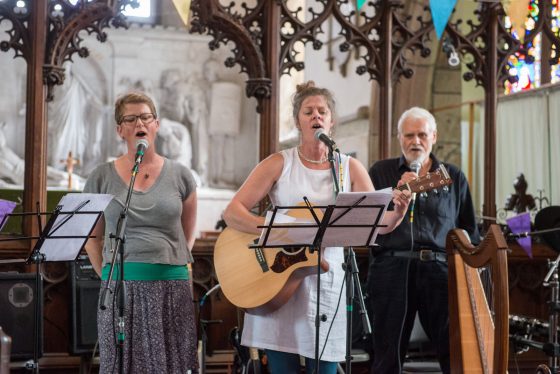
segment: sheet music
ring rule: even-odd
[[[312,244],[318,230],[318,227],[314,220],[297,218],[277,212],[274,218],[274,222],[266,243],[267,246],[278,246],[298,244]],[[257,245],[264,245],[264,237],[268,228],[264,228],[261,232],[261,234]],[[265,218],[265,225],[269,225],[272,217],[272,211],[268,211]],[[292,225],[296,228],[279,228],[274,226],[277,225]],[[315,227],[304,227],[307,225],[312,225]]]
[[[376,228],[374,234],[368,244],[368,238],[377,217],[380,213],[380,218],[378,224],[382,222],[387,206],[392,200],[392,187],[372,192],[340,192],[336,200],[335,207],[327,229],[323,238],[323,247],[346,246],[373,246],[379,229]],[[354,208],[338,219],[347,209],[361,199],[363,196],[364,198],[358,206],[377,205],[380,207],[362,208]],[[335,227],[339,225],[366,225],[369,227]]]
[[[70,193],[62,197],[60,203],[62,213],[57,218],[42,245],[39,252],[45,255],[45,261],[74,261],[87,240],[97,221],[99,215],[94,213],[102,213],[111,201],[114,196],[107,194]],[[81,238],[72,238],[56,239],[57,236],[78,236]],[[70,214],[75,211],[82,212],[93,212],[90,214]]]
[[[359,246],[374,245],[378,230],[377,226],[368,244],[368,240],[378,217],[381,225],[387,206],[392,201],[392,188],[381,190],[370,192],[343,192],[338,195],[332,215],[321,243],[322,247]],[[266,243],[267,246],[284,246],[297,244],[312,245],[317,234],[319,228],[315,220],[297,218],[277,212]],[[259,239],[258,245],[263,245],[267,228],[264,228]],[[265,225],[269,225],[273,212],[268,211],[265,220]],[[364,227],[340,227],[340,225],[359,225]],[[347,208],[355,205],[361,198],[362,200],[355,208]],[[294,227],[275,227],[278,225],[289,225]]]

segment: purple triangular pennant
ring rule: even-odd
[[[530,232],[531,228],[530,213],[528,212],[517,215],[506,220],[507,224],[511,231],[515,234],[527,232]],[[533,258],[532,253],[532,241],[530,236],[526,237],[520,238],[515,239],[519,245],[520,245],[530,258]]]
[[[11,201],[0,199],[0,230],[2,230],[2,226],[7,222],[7,218],[5,219],[4,219],[7,215],[12,213],[16,205],[16,203]]]

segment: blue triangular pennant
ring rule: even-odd
[[[430,7],[437,38],[439,40],[441,37],[455,6],[457,0],[430,0]]]

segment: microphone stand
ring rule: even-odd
[[[40,373],[39,364],[39,356],[42,349],[42,343],[40,338],[41,320],[40,310],[43,307],[38,304],[43,302],[42,282],[41,265],[45,260],[45,255],[39,251],[45,239],[50,232],[61,210],[61,206],[58,206],[53,213],[43,230],[40,218],[40,214],[37,210],[37,216],[41,235],[33,249],[32,253],[27,263],[35,263],[35,299],[34,310],[33,347],[33,356],[32,360],[26,362],[25,368],[35,374]]]
[[[330,164],[330,168],[332,173],[334,183],[335,191],[335,197],[339,195],[340,187],[338,183],[338,180],[334,163],[334,154],[335,150],[334,147],[329,145],[328,160]],[[338,152],[339,152],[337,148],[336,150]]]
[[[372,333],[370,322],[368,317],[358,274],[359,272],[353,247],[348,247],[346,262],[342,265],[345,271],[346,283],[347,311],[346,347],[346,353],[345,370],[346,374],[351,374],[351,362],[353,358],[352,353],[352,333],[354,298],[356,297],[354,291],[357,290],[357,295],[360,315],[362,319],[362,323],[364,330],[363,335],[367,335]]]
[[[351,374],[352,348],[352,329],[353,309],[355,294],[355,290],[357,290],[357,294],[359,306],[359,310],[364,328],[364,334],[371,334],[371,325],[367,313],[358,275],[359,272],[353,247],[347,247],[347,256],[346,261],[343,265],[345,273],[347,308],[346,349],[346,360],[345,369],[347,374]],[[334,151],[339,152],[337,148],[336,151],[333,146],[329,146],[328,158],[331,168],[335,189],[335,195],[338,196],[341,187],[339,184],[334,163]],[[318,361],[316,365],[318,366]]]
[[[317,270],[317,285],[316,294],[317,302],[316,300],[317,307],[315,321],[315,368],[314,373],[319,374],[320,365],[319,348],[319,335],[320,323],[326,321],[326,315],[320,315],[319,309],[320,305],[320,291],[321,281],[320,277],[321,271],[321,265],[322,249],[321,249],[320,241],[315,243],[311,249],[311,251],[316,250],[318,251]],[[328,159],[333,178],[335,190],[335,196],[338,196],[339,190],[339,186],[334,163],[334,150],[332,145],[328,145],[329,150],[328,155]],[[328,223],[331,214],[325,214],[323,221],[324,224]],[[324,231],[326,225],[323,225],[320,230]],[[321,239],[323,234],[320,234]],[[312,210],[308,203],[309,208]]]
[[[118,269],[119,273],[115,287],[115,292],[118,292],[117,306],[118,310],[118,323],[117,344],[118,368],[120,374],[124,374],[124,364],[123,359],[125,335],[124,310],[126,291],[124,281],[124,253],[125,233],[128,216],[128,211],[135,181],[142,158],[137,156],[131,175],[125,204],[120,214],[117,226],[116,235],[110,234],[110,238],[117,238],[111,250],[112,254],[112,258],[106,286],[102,291],[101,298],[100,309],[105,310],[109,304],[109,300],[112,294],[110,287],[113,275],[117,254],[119,255],[119,262]]]

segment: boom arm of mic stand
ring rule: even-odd
[[[127,221],[127,214],[136,177],[139,167],[138,161],[134,166],[131,172],[131,176],[125,204],[120,214],[115,237],[116,238],[116,242],[112,249],[112,256],[110,268],[106,286],[102,291],[101,298],[100,309],[105,310],[109,302],[109,298],[111,295],[110,284],[112,280],[117,253],[122,252],[125,239],[124,233],[125,233]],[[120,269],[121,275],[124,275],[122,263]]]
[[[329,161],[332,174],[333,178],[333,182],[335,187],[335,196],[337,196],[340,190],[340,188],[337,177],[334,162],[334,152],[333,147],[329,146],[328,161]]]

